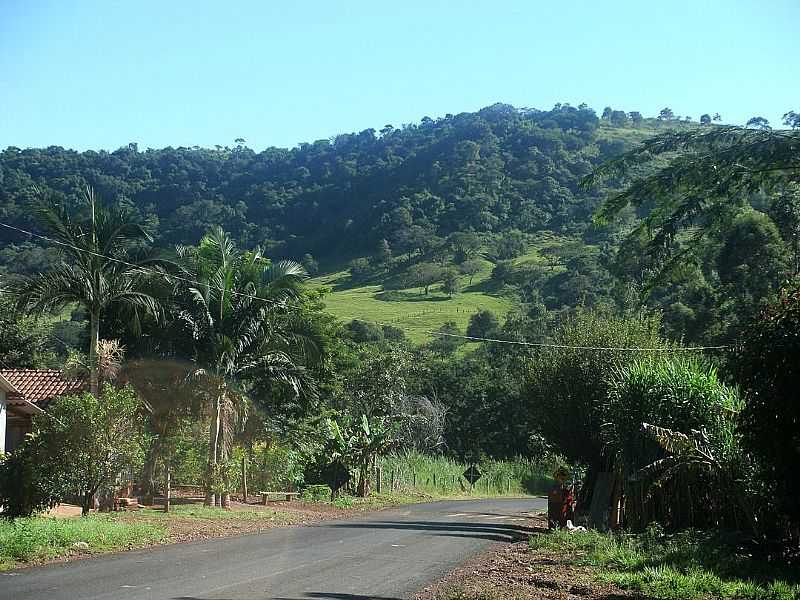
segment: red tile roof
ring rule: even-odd
[[[87,384],[83,379],[65,377],[62,372],[56,369],[6,369],[0,371],[1,375],[19,392],[21,397],[41,408],[45,408],[54,398],[87,390]]]

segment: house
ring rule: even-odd
[[[55,369],[2,369],[0,373],[0,452],[7,452],[12,450],[22,442],[26,433],[30,432],[32,427],[31,417],[35,414],[44,412],[52,401],[61,396],[82,392],[87,388],[86,383],[83,379],[67,377],[60,371]]]

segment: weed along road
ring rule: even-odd
[[[0,599],[17,600],[255,600],[282,599],[353,600],[405,598],[437,579],[491,543],[518,540],[527,534],[521,522],[513,520],[522,512],[544,510],[545,499],[490,499],[428,503],[383,510],[354,519],[322,522],[311,526],[270,530],[266,533],[159,547],[0,574]]]

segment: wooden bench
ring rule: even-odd
[[[291,501],[294,497],[299,496],[299,492],[268,491],[259,492],[262,502],[265,506],[268,503],[270,496],[283,496],[285,499],[285,501]]]

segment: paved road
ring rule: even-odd
[[[29,600],[266,600],[270,599],[293,600],[390,600],[405,598],[441,576],[493,542],[519,539],[525,535],[523,524],[513,519],[522,512],[542,510],[545,501],[537,499],[453,501],[415,505],[372,513],[361,518],[343,521],[329,521],[306,527],[275,529],[266,533],[162,547],[0,574],[0,599]]]

